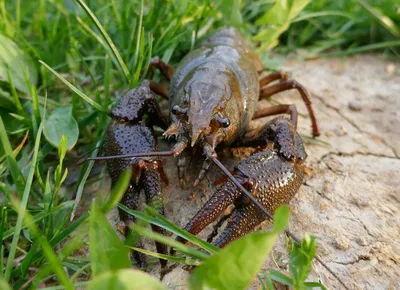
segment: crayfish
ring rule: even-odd
[[[273,218],[271,213],[280,205],[290,201],[302,183],[304,175],[304,162],[307,156],[301,138],[296,132],[297,120],[297,111],[295,105],[285,104],[257,110],[259,99],[267,99],[275,94],[286,90],[295,89],[299,92],[307,108],[310,117],[313,137],[320,136],[309,95],[304,87],[296,81],[289,79],[285,73],[277,72],[262,77],[263,68],[259,59],[238,31],[232,28],[224,28],[200,43],[197,47],[184,57],[176,69],[157,58],[152,59],[149,69],[151,73],[156,67],[169,82],[169,88],[153,81],[148,83],[151,90],[169,100],[170,117],[171,121],[163,136],[177,140],[175,146],[169,151],[152,151],[151,147],[136,148],[134,152],[125,152],[107,151],[106,156],[97,159],[120,160],[142,157],[173,156],[177,158],[178,175],[181,188],[185,183],[185,169],[190,163],[190,154],[198,149],[205,155],[202,167],[193,185],[199,184],[213,163],[229,178],[184,228],[195,235],[220,215],[228,205],[233,203],[236,208],[226,229],[220,236],[216,243],[221,248],[238,237],[251,231],[264,220]],[[233,174],[219,161],[217,151],[222,146],[263,146],[262,150],[242,161],[235,167]],[[251,120],[279,114],[290,114],[290,120],[283,117],[277,117],[258,129],[251,131],[247,129]],[[294,237],[289,231],[285,232]]]

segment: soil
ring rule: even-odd
[[[317,254],[350,289],[400,289],[400,183],[399,179],[400,163],[400,62],[389,61],[378,55],[360,55],[343,59],[332,59],[308,61],[288,60],[282,68],[308,89],[312,96],[313,105],[322,135],[315,141],[308,137],[311,133],[310,122],[305,107],[296,91],[289,91],[277,95],[273,98],[282,103],[294,103],[302,114],[299,118],[298,132],[302,135],[308,156],[307,165],[309,173],[297,194],[290,204],[292,213],[289,225],[289,230],[301,238],[306,233],[317,237]],[[212,168],[206,178],[196,189],[191,186],[202,163],[194,160],[188,172],[186,189],[179,189],[175,160],[170,158],[164,160],[169,183],[165,188],[165,202],[166,216],[178,225],[183,227],[212,194],[215,189],[215,182],[223,176],[216,168]],[[288,260],[283,235],[262,269],[278,268],[286,272]],[[186,289],[188,273],[179,266],[164,277],[163,283],[172,289]],[[340,285],[318,262],[314,262],[310,281],[320,281],[330,289],[342,289]],[[230,169],[242,158],[249,154],[249,150],[226,150],[220,153],[222,162]],[[266,120],[260,120],[249,125],[255,127]],[[210,228],[200,235],[200,237],[207,238]],[[259,284],[255,280],[250,288],[257,289]],[[270,102],[262,101],[260,106],[270,106]],[[161,147],[167,148],[172,146],[162,141]],[[158,267],[151,272],[159,278]],[[268,224],[261,229],[268,230]]]

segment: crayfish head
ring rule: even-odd
[[[232,90],[231,85],[234,75],[224,63],[220,62],[208,62],[195,68],[182,83],[175,93],[174,101],[171,105],[171,109],[172,117],[181,120],[180,125],[188,136],[192,147],[196,145],[200,145],[212,136],[221,135],[223,131],[230,126],[230,120],[225,117],[227,104],[232,97]]]

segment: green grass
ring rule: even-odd
[[[61,193],[68,168],[73,168],[83,154],[88,152],[92,157],[98,154],[108,119],[107,112],[123,91],[135,86],[140,82],[151,58],[156,55],[174,65],[202,38],[219,28],[228,25],[237,26],[252,43],[269,69],[276,69],[279,65],[274,59],[275,54],[292,54],[299,50],[303,51],[301,55],[307,58],[345,56],[355,53],[375,51],[389,57],[398,57],[400,42],[400,6],[396,0],[367,1],[363,0],[313,1],[297,14],[271,1],[239,1],[235,0],[203,1],[188,1],[170,0],[166,6],[162,0],[145,1],[67,0],[7,1],[0,0],[0,193],[1,209],[0,284],[9,283],[13,288],[63,285],[68,289],[91,277],[92,261],[80,256],[78,249],[88,245],[84,242],[89,226],[89,213],[75,218],[84,187],[96,181],[88,177],[94,162],[85,163],[66,195]],[[70,153],[66,153],[65,142],[58,146],[61,135],[49,135],[51,124],[46,124],[46,116],[54,116],[56,108],[70,106],[71,116],[64,116],[66,124],[77,124],[76,142]],[[155,222],[178,235],[188,235],[161,217],[136,214],[147,222]],[[204,257],[204,252],[197,252],[193,249],[181,248],[189,255],[195,253],[192,261],[181,256],[176,259],[191,264]],[[195,238],[187,236],[194,244],[210,253],[216,252],[213,246]],[[120,196],[116,192],[103,211],[115,206]],[[303,7],[308,1],[286,1],[296,7]],[[141,234],[152,234],[140,229]],[[13,52],[17,57],[12,58],[9,52]],[[69,199],[75,195],[74,203]]]

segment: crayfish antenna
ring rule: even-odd
[[[244,188],[241,184],[230,172],[223,164],[219,161],[215,152],[210,145],[205,145],[204,150],[208,158],[214,162],[218,167],[235,185],[238,188],[256,205],[263,211],[263,213],[267,215],[270,220],[274,220],[273,215],[262,205],[257,201],[253,195]],[[318,256],[315,256],[315,259],[335,278],[346,290],[350,290],[344,283]],[[293,239],[296,243],[300,244],[301,240],[288,230],[284,230],[285,234]]]
[[[151,157],[174,156],[176,156],[180,154],[187,146],[187,142],[188,141],[184,140],[179,142],[174,146],[172,150],[166,151],[158,151],[148,152],[119,155],[105,156],[88,158],[85,160],[107,160],[125,158]]]
[[[94,151],[101,148],[101,145],[98,146],[92,149],[87,152],[86,152],[78,159],[77,164],[78,165],[84,164],[83,163],[87,160],[84,160],[84,158]]]

